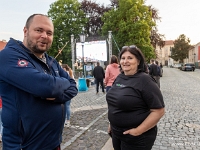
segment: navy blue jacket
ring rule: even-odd
[[[3,102],[2,114],[3,130],[3,150],[52,150],[61,143],[62,134],[65,118],[65,110],[64,103],[76,96],[78,91],[77,89],[75,80],[69,77],[66,71],[61,68],[57,61],[45,53],[47,64],[44,63],[23,46],[22,42],[10,39],[5,48],[5,49],[0,52],[0,92]],[[56,98],[52,101],[48,100],[45,98]]]

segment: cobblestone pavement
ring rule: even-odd
[[[96,95],[95,86],[91,86],[87,92],[79,92],[79,94],[72,100],[71,104],[72,112],[72,116],[70,120],[71,122],[71,126],[64,129],[63,136],[63,142],[61,145],[61,149],[66,150],[101,150],[101,149],[107,141],[109,137],[107,133],[108,122],[107,117],[107,107],[105,99],[105,95],[101,92],[98,92],[100,93]]]
[[[158,135],[152,150],[199,150],[200,148],[200,91],[199,93],[200,85],[200,71],[195,69],[195,72],[186,72],[173,68],[164,68],[164,73],[161,79],[161,91],[162,91],[166,107],[166,113],[164,117],[160,121],[158,125]]]
[[[195,70],[195,72],[186,72],[173,68],[164,68],[163,76],[161,79],[161,91],[162,91],[166,107],[166,115],[162,118],[158,124],[158,135],[154,145],[152,149],[155,150],[200,150],[200,93],[199,91],[200,87],[200,70]],[[61,145],[62,150],[100,150],[102,148],[109,138],[107,134],[108,121],[107,118],[107,107],[105,99],[105,94],[100,92],[97,96],[96,94],[94,86],[91,86],[87,92],[79,92],[77,96],[72,100],[71,105],[72,110],[71,123],[71,127],[64,127],[63,137],[63,141]]]

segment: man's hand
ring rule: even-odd
[[[46,100],[55,100],[55,98],[46,98]]]

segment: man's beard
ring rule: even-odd
[[[35,44],[30,38],[28,34],[27,39],[27,45],[28,47],[33,53],[42,54],[47,51],[50,47],[47,43],[46,45],[46,48],[44,49],[40,49],[38,45],[37,46],[37,41]]]

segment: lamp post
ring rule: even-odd
[[[75,60],[74,55],[74,35],[72,33],[71,38],[71,48],[72,62],[72,68],[73,74],[75,72],[74,65],[75,62],[73,61]]]
[[[195,57],[196,53],[192,54],[194,55],[194,65],[195,63]]]
[[[82,62],[83,66],[82,64],[83,72],[82,70],[83,75],[83,78],[85,78],[84,67],[84,46],[85,38],[85,34],[83,32],[78,36],[80,37],[80,41],[82,44]]]

